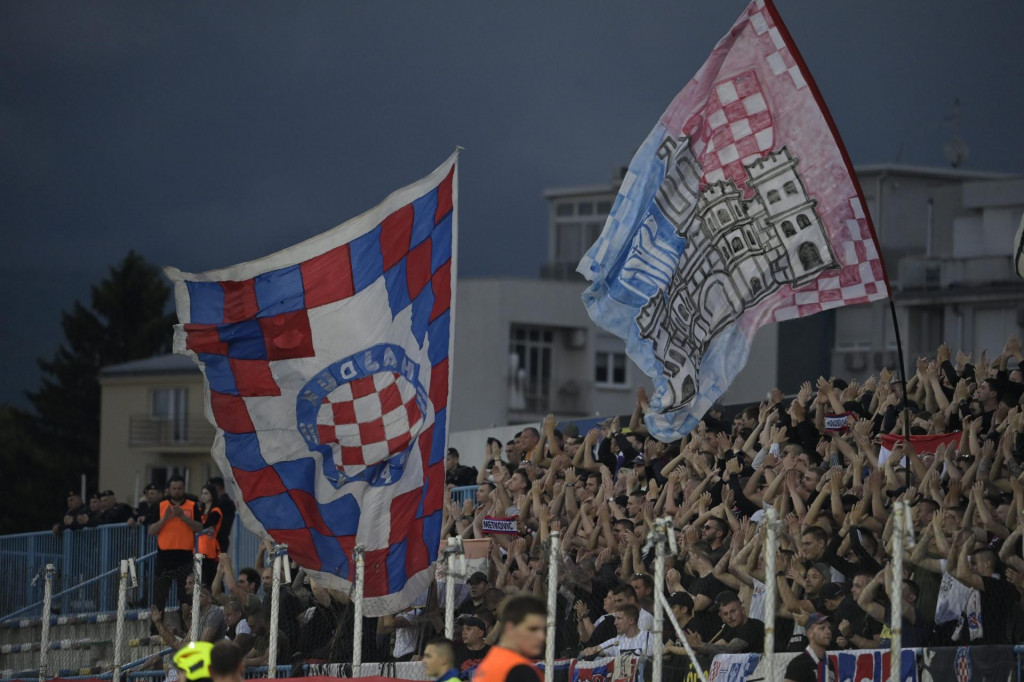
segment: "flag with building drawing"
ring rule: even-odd
[[[859,185],[825,105],[777,12],[768,0],[752,1],[695,76],[675,98],[633,158],[600,237],[583,258],[578,269],[591,283],[582,297],[593,321],[625,340],[628,354],[655,382],[647,424],[658,437],[673,438],[690,431],[745,365],[754,334],[764,324],[810,315],[828,309],[885,298],[889,294],[883,266]]]

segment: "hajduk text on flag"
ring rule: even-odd
[[[655,436],[670,440],[689,432],[745,365],[755,333],[764,324],[802,317],[833,308],[882,299],[889,295],[885,272],[861,192],[830,115],[775,7],[767,0],[755,0],[744,11],[695,76],[674,99],[632,159],[601,235],[577,268],[591,283],[582,297],[593,321],[625,340],[628,354],[655,382],[646,423]]]
[[[192,357],[205,375],[205,415],[217,429],[212,453],[238,506],[240,517],[250,530],[288,546],[289,555],[326,587],[348,592],[355,578],[355,546],[365,547],[364,613],[369,616],[394,613],[412,604],[430,585],[430,566],[438,556],[445,480],[444,461],[451,368],[456,261],[457,199],[456,153],[430,175],[397,191],[367,212],[309,240],[258,260],[200,274],[165,269],[174,286],[178,320],[174,336],[174,351]]]

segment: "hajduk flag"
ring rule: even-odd
[[[887,298],[888,292],[883,265],[859,185],[821,96],[775,8],[768,0],[751,2],[696,75],[670,104],[631,162],[601,236],[582,259],[578,269],[592,283],[582,296],[592,320],[625,340],[628,354],[655,382],[646,424],[657,437],[672,439],[692,429],[745,365],[754,334],[764,324],[802,317],[833,308]]]
[[[395,192],[364,214],[300,244],[255,261],[194,275],[167,268],[174,285],[178,318],[174,338],[175,352],[191,356],[203,371],[206,388],[205,415],[217,428],[212,454],[229,485],[247,528],[288,546],[289,555],[327,587],[347,591],[355,579],[355,547],[365,547],[364,613],[369,616],[394,613],[410,605],[430,584],[430,566],[438,556],[445,477],[444,464],[453,336],[457,191],[455,154],[429,176]]]

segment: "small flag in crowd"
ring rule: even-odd
[[[961,439],[961,431],[945,434],[921,435],[911,435],[910,441],[915,453],[920,455],[926,453],[936,453],[941,446],[957,446]],[[905,441],[904,436],[892,434],[881,434],[881,445],[879,455],[879,466],[885,464],[896,444]]]
[[[602,233],[577,269],[592,283],[582,296],[592,320],[625,340],[628,354],[655,382],[647,425],[657,437],[670,439],[689,432],[744,367],[755,332],[764,324],[806,316],[828,309],[886,298],[888,290],[876,242],[852,168],[820,95],[775,8],[769,0],[752,1],[695,76],[675,98],[633,158]]]
[[[365,546],[365,615],[392,614],[410,605],[430,584],[429,568],[438,555],[445,476],[444,465],[453,335],[457,188],[455,154],[426,178],[397,191],[372,210],[312,239],[256,261],[199,274],[166,269],[174,285],[178,318],[174,338],[175,352],[191,356],[203,371],[206,387],[206,416],[218,429],[212,453],[238,501],[240,517],[251,530],[288,546],[290,556],[328,587],[347,591],[355,578],[354,546]]]

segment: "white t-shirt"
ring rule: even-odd
[[[653,614],[645,609],[640,609],[637,626],[642,631],[649,631],[653,630]]]
[[[639,656],[650,656],[653,652],[653,639],[649,630],[641,630],[635,637],[628,637],[624,635],[618,635],[614,638],[602,643],[600,646],[602,655],[615,656],[627,654],[631,654]]]

